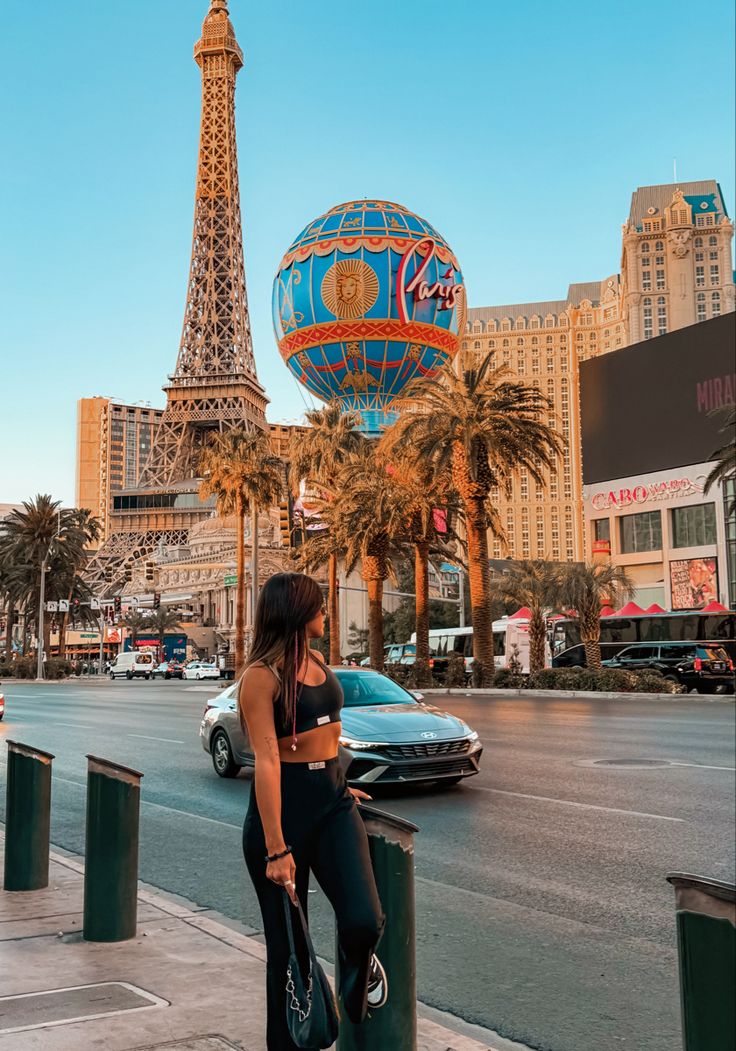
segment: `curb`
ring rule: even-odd
[[[239,922],[175,894],[168,893],[139,881],[137,900],[155,907],[167,915],[257,960],[266,967],[266,946],[254,933],[243,933],[251,929]],[[446,1051],[533,1051],[527,1046],[505,1038],[494,1032],[417,1000],[417,1016],[419,1023],[418,1045],[420,1049],[428,1038],[446,1044]],[[84,865],[83,856],[59,848],[50,850],[49,860],[83,877]],[[334,980],[334,965],[320,957],[319,961],[330,978]],[[0,822],[0,837],[5,835],[4,823]]]
[[[583,691],[504,689],[450,688],[427,688],[420,691],[424,696],[487,696],[505,698],[518,697],[528,699],[540,698],[606,700],[696,701],[707,703],[733,703],[736,699],[734,694],[685,694]]]

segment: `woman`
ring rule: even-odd
[[[386,974],[373,950],[381,937],[385,921],[372,870],[366,833],[355,802],[370,795],[348,787],[337,757],[343,696],[339,681],[310,646],[310,640],[323,636],[325,609],[320,585],[304,574],[282,573],[271,577],[262,589],[256,609],[253,642],[239,690],[239,713],[247,728],[255,759],[255,776],[243,832],[244,857],[261,907],[267,951],[267,1051],[290,1051],[295,1048],[286,1023],[286,975],[289,951],[283,904],[284,888],[294,904],[298,898],[306,914],[310,868],[336,913],[340,967],[340,989],[345,1009],[352,1022],[363,1022],[368,1009],[381,1007],[387,1000]],[[309,966],[304,945],[297,942],[300,963]]]

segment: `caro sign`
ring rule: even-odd
[[[640,483],[630,487],[622,487],[616,490],[600,491],[593,494],[591,498],[592,507],[597,511],[661,501],[674,497],[686,497],[704,492],[703,479],[682,478],[645,484]]]

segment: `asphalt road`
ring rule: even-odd
[[[732,701],[597,701],[461,697],[436,699],[478,729],[485,746],[480,775],[449,791],[426,790],[381,797],[376,804],[414,821],[421,829],[416,838],[418,992],[423,1001],[545,1051],[673,1051],[680,1046],[673,892],[663,877],[669,871],[690,871],[734,881],[734,709]],[[247,774],[232,782],[218,779],[198,741],[198,724],[207,694],[188,682],[119,682],[90,686],[6,682],[7,713],[0,735],[55,752],[52,843],[83,853],[86,751],[142,769],[141,879],[260,929],[260,914],[242,862],[240,832],[251,784]],[[309,895],[310,917],[318,952],[333,960],[333,923],[321,890]],[[0,807],[4,807],[5,758],[0,753]],[[626,765],[636,759],[667,760],[669,765]],[[597,760],[624,760],[624,765],[595,765]]]

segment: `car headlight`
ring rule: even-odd
[[[478,732],[472,731],[468,736],[467,734],[466,740],[470,741],[471,742],[477,741],[479,738]]]
[[[363,750],[378,749],[382,747],[386,747],[386,743],[371,742],[367,742],[356,740],[340,736],[339,741],[340,745],[351,750]]]

